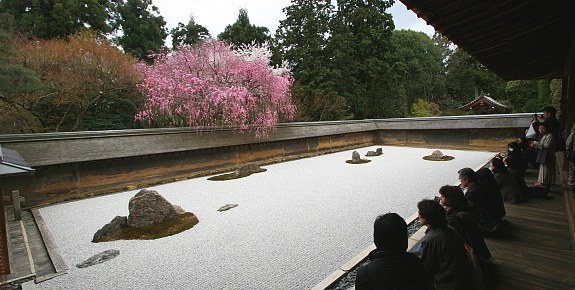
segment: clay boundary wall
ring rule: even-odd
[[[34,176],[13,177],[1,180],[2,193],[17,189],[27,199],[23,206],[28,207],[81,198],[205,175],[232,171],[242,163],[253,162],[262,165],[373,145],[384,145],[469,150],[502,151],[507,143],[522,135],[530,122],[532,114],[492,115],[389,119],[294,123],[280,124],[267,138],[257,139],[248,133],[238,133],[229,128],[219,128],[209,131],[197,132],[187,128],[145,129],[111,131],[0,135],[1,146],[15,151],[36,171]]]

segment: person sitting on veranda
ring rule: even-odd
[[[489,232],[490,231],[494,231],[499,229],[501,225],[502,219],[506,214],[502,198],[497,184],[489,169],[485,168],[488,172],[481,170],[481,176],[484,176],[484,183],[479,182],[479,176],[475,171],[470,168],[463,168],[458,172],[461,185],[466,189],[465,196],[466,200],[470,202],[475,210],[479,215],[482,228]]]
[[[448,225],[445,211],[439,203],[431,200],[422,200],[417,204],[420,222],[422,226],[428,226],[425,235],[413,250],[422,260],[430,288],[435,289],[473,289],[472,271],[473,267],[468,257],[467,251],[465,247],[465,241],[457,231]]]
[[[525,192],[525,188],[522,188],[520,184],[509,173],[502,159],[497,157],[492,159],[491,166],[491,170],[501,192],[504,201],[515,204],[524,201]]]
[[[407,225],[404,219],[395,213],[388,213],[383,215],[378,216],[374,224],[374,242],[377,248],[369,254],[370,261],[368,265],[360,267],[357,272],[355,286],[355,290],[370,289],[427,289],[424,269],[421,261],[416,255],[405,251],[408,245],[407,230]]]
[[[479,216],[473,212],[469,203],[465,198],[463,192],[459,186],[452,186],[446,185],[439,188],[440,199],[440,203],[446,211],[446,216],[448,224],[458,231],[467,243],[472,247],[477,258],[482,264],[490,258],[491,254],[484,240],[483,234],[480,227]]]

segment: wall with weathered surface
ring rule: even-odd
[[[37,173],[32,177],[16,177],[2,180],[1,186],[5,193],[18,188],[26,199],[25,206],[50,203],[166,182],[203,175],[234,170],[241,163],[254,162],[262,164],[318,155],[341,150],[377,144],[435,148],[448,148],[470,150],[501,151],[510,140],[522,135],[530,120],[530,114],[502,115],[346,121],[279,124],[275,132],[264,139],[256,139],[250,134],[236,133],[228,129],[220,129],[198,133],[186,128],[154,129],[40,134],[0,135],[1,146],[17,151]]]

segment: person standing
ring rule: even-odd
[[[360,267],[357,272],[355,286],[355,290],[370,289],[411,289],[415,290],[424,289],[428,289],[427,287],[423,265],[420,259],[414,254],[406,251],[408,245],[407,230],[407,225],[404,219],[395,213],[389,213],[378,216],[374,224],[374,242],[377,248],[369,254],[370,264]]]
[[[537,181],[534,185],[538,187],[543,187],[548,190],[551,185],[555,184],[555,170],[556,172],[555,163],[555,137],[549,130],[549,123],[544,122],[539,125],[539,132],[542,138],[538,141],[531,141],[530,146],[538,150],[537,155],[537,161],[540,165],[539,166],[539,172]]]

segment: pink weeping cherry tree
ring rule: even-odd
[[[169,127],[188,126],[198,130],[224,125],[240,131],[253,131],[258,138],[265,137],[278,122],[292,120],[296,109],[291,101],[290,90],[293,80],[286,63],[276,68],[269,65],[271,53],[267,45],[249,45],[235,50],[223,42],[214,40],[207,40],[196,46],[183,46],[171,52],[155,55],[153,64],[138,64],[137,68],[143,78],[140,87],[147,96],[144,107],[134,118],[151,127]]]

